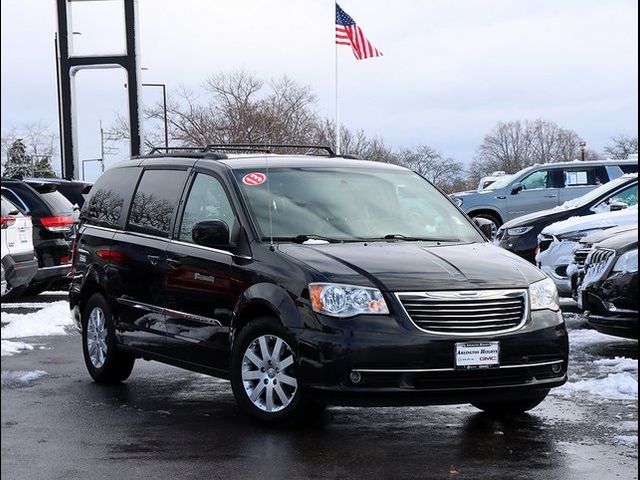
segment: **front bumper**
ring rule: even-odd
[[[303,330],[296,331],[297,342],[300,358],[298,375],[301,384],[328,403],[350,405],[419,405],[473,402],[513,396],[517,398],[534,392],[559,386],[566,382],[568,355],[568,337],[561,313],[545,312],[533,312],[532,318],[519,330],[489,338],[463,338],[428,334],[410,326],[406,327],[392,317],[381,317],[390,323],[384,332],[366,328],[369,317],[361,317],[350,322],[358,322],[357,328],[338,332]],[[474,341],[500,341],[500,367],[474,370],[455,369],[455,343]],[[375,322],[380,325],[380,318]]]

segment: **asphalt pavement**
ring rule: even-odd
[[[318,424],[297,429],[264,427],[240,415],[227,382],[152,362],[138,361],[129,380],[120,386],[104,387],[92,382],[83,365],[79,334],[70,331],[68,335],[27,339],[36,349],[2,358],[1,414],[2,418],[2,479],[124,479],[135,478],[296,479],[300,478],[447,479],[637,479],[637,400],[606,400],[586,394],[572,397],[553,395],[529,414],[498,418],[483,414],[468,405],[412,408],[330,408]],[[598,344],[589,351],[572,352],[572,368],[587,369],[594,358],[637,357],[637,341]],[[32,307],[19,310],[18,305],[3,305],[3,312],[27,312],[37,310],[38,304],[61,300],[61,296],[42,296],[30,300]],[[636,446],[615,439],[635,429]],[[572,325],[581,327],[579,318],[571,316]]]

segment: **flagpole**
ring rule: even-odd
[[[336,154],[341,156],[341,146],[340,123],[339,96],[339,88],[338,55],[338,44],[335,40],[335,31],[334,32],[335,54],[335,119],[336,127],[335,125],[336,141]],[[334,24],[337,10],[337,0],[335,0],[334,4]]]

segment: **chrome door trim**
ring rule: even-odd
[[[209,325],[222,327],[222,323],[215,319],[207,317],[189,313],[166,308],[142,302],[137,301],[122,297],[116,299],[117,303],[134,308],[170,316],[192,320]]]

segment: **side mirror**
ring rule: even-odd
[[[626,203],[618,201],[612,201],[609,205],[609,209],[611,212],[616,211],[620,211],[625,209],[629,207]]]
[[[228,226],[223,220],[203,220],[195,224],[192,229],[192,238],[195,243],[204,246],[214,248],[228,248],[232,246],[230,242],[230,231]]]
[[[487,219],[479,217],[474,217],[473,221],[478,227],[481,231],[489,240],[493,240],[497,233],[497,229],[495,224],[491,221]]]
[[[522,183],[518,182],[517,182],[512,185],[511,195],[516,195],[525,188]]]

